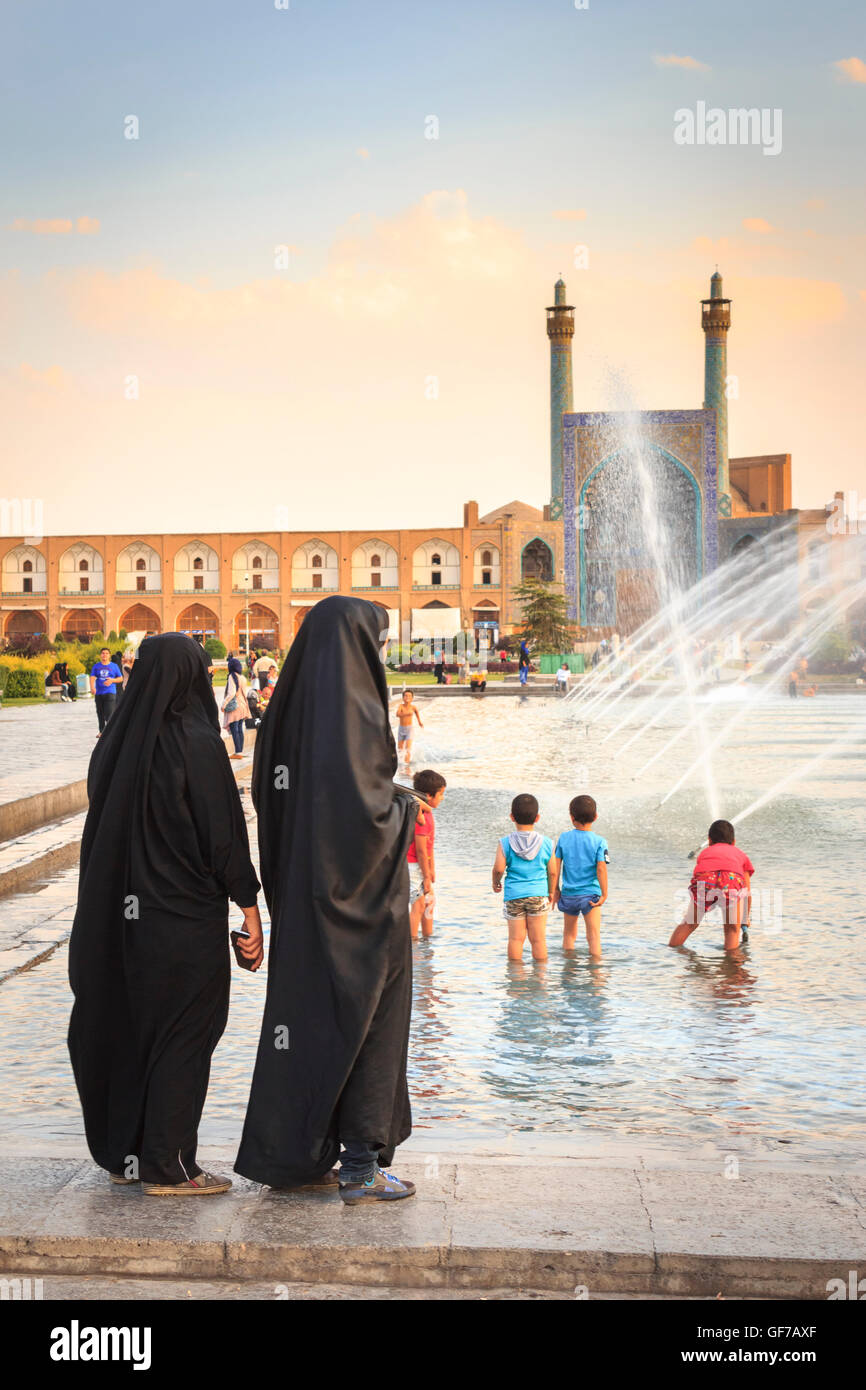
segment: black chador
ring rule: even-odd
[[[69,977],[75,1000],[67,1038],[90,1150],[96,1162],[112,1173],[138,1176],[129,1160],[137,1160],[145,1182],[179,1184],[201,1172],[196,1160],[197,1129],[207,1090],[211,1055],[226,1025],[229,994],[228,898],[245,907],[254,905],[259,885],[250,858],[246,824],[219,727],[205,656],[199,644],[181,634],[164,634],[142,642],[122,704],[97,743],[88,773],[89,809],[83,834],[78,903],[70,942]]]
[[[342,1144],[362,1144],[377,1150],[382,1167],[412,1130],[406,1071],[411,1005],[411,956],[406,855],[418,803],[392,781],[398,762],[389,723],[386,679],[380,653],[384,610],[363,600],[333,596],[316,603],[294,641],[257,737],[252,792],[258,815],[261,873],[271,917],[267,1001],[251,1092],[236,1171],[271,1186],[288,1186],[321,1177],[336,1161]]]

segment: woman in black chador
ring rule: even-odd
[[[339,1191],[345,1202],[409,1197],[415,1188],[385,1172],[395,1148],[412,1131],[406,1072],[411,1005],[411,946],[409,933],[407,851],[418,803],[392,780],[398,761],[389,722],[387,688],[380,651],[385,610],[364,600],[333,596],[313,606],[291,648],[257,737],[252,794],[257,809],[261,873],[271,918],[267,1000],[251,1093],[236,1170],[249,1178],[276,1187],[335,1184],[332,1166],[340,1156]]]
[[[116,1182],[142,1180],[146,1194],[197,1195],[227,1191],[232,1182],[201,1171],[196,1159],[197,1130],[207,1091],[211,1055],[226,1025],[229,994],[228,898],[242,907],[249,938],[242,947],[255,969],[262,959],[261,928],[256,901],[259,886],[250,858],[245,819],[220,732],[205,656],[198,644],[182,634],[167,634],[142,641],[123,701],[95,749],[88,773],[89,808],[82,841],[78,904],[70,942],[69,977],[75,997],[68,1042],[91,1154]]]

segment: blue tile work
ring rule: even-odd
[[[571,345],[570,339],[565,346],[551,342],[550,373],[551,420],[551,491],[550,514],[552,519],[559,519],[563,504],[562,479],[562,459],[563,415],[571,409],[573,401],[572,362]]]
[[[718,563],[718,505],[716,412],[710,409],[639,412],[640,420],[657,436],[650,441],[691,478],[696,489],[698,540],[697,568],[699,574],[715,569]],[[586,623],[584,584],[584,558],[581,544],[580,503],[587,481],[617,449],[611,450],[606,435],[615,430],[623,415],[618,412],[573,412],[563,415],[562,444],[564,568],[569,620]],[[578,458],[578,429],[584,435],[583,451],[588,457]]]
[[[562,441],[563,456],[562,499],[564,558],[564,582],[567,599],[567,615],[570,622],[577,622],[579,618],[578,567],[577,545],[578,521],[576,490],[576,431],[573,423],[575,415],[566,415],[563,419]]]

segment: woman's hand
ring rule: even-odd
[[[263,961],[263,932],[259,909],[257,905],[241,909],[244,916],[244,930],[249,939],[239,938],[238,944],[239,949],[246,959],[252,962],[250,968],[253,972],[259,969]]]

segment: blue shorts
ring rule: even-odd
[[[410,725],[404,726],[402,725],[398,727],[398,742],[401,743],[411,739],[412,735],[412,726]]]
[[[587,895],[583,894],[571,897],[561,896],[559,904],[560,911],[571,916],[586,916],[587,912],[598,905],[601,895]]]

